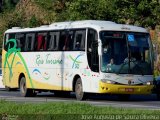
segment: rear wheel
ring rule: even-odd
[[[11,87],[5,86],[5,90],[7,91],[11,91],[13,89],[9,88]]]
[[[5,86],[5,90],[8,91],[17,91],[17,88],[11,88],[7,86]]]
[[[26,81],[25,77],[22,77],[20,81],[20,90],[21,96],[26,97],[32,97],[36,95],[35,91],[32,89],[28,89],[26,85]]]
[[[5,86],[6,91],[12,91],[12,88],[11,88],[7,86]]]
[[[76,99],[79,100],[85,100],[86,98],[86,93],[83,92],[83,88],[81,78],[78,78],[75,85],[75,91]]]

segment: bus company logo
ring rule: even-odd
[[[82,54],[78,55],[75,59],[70,55],[69,54],[69,58],[73,61],[72,68],[79,69],[79,64],[83,62],[79,61],[78,62],[78,58],[79,58],[84,54]]]
[[[133,81],[133,78],[129,77],[125,79],[128,81],[128,85],[130,85],[135,82],[131,82]]]
[[[130,80],[128,80],[128,85],[131,85],[132,81]]]
[[[41,55],[36,55],[36,63],[38,66],[42,64],[51,64],[49,65],[56,64],[62,64],[62,60],[60,59],[53,59],[50,54],[47,54],[44,59]]]

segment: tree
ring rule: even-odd
[[[114,12],[114,2],[112,2],[109,0],[73,0],[72,2],[68,2],[66,6],[67,6],[66,13],[66,19],[69,20],[77,20],[88,19],[92,19],[96,20],[94,19],[108,20],[112,20],[113,17],[115,13]]]
[[[5,9],[10,10],[14,8],[19,1],[20,0],[3,0],[3,9]]]
[[[158,0],[142,0],[144,1],[136,0],[114,0],[117,8],[116,7],[116,11],[118,18],[117,16],[117,21],[121,23],[125,23],[139,25],[145,27],[152,26],[154,28],[156,24],[159,24],[160,16],[160,4]]]
[[[56,12],[57,12],[57,21],[72,20],[79,20],[90,19],[99,20],[97,19],[104,20],[109,20],[114,21],[120,23],[133,24],[145,27],[152,26],[154,29],[155,25],[160,24],[160,4],[158,0],[142,0],[144,1],[136,0],[89,0],[55,0],[58,2],[54,4],[57,7],[54,7]]]
[[[29,21],[27,26],[30,27],[34,27],[42,25],[41,24],[41,23],[35,16],[34,14]]]

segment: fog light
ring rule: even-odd
[[[149,85],[153,85],[153,81],[150,81],[145,84]]]

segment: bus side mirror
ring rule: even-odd
[[[98,40],[98,54],[101,55],[102,55],[102,44],[101,40]]]

